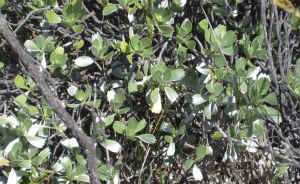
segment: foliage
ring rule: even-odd
[[[237,183],[270,183],[296,180],[292,174],[295,170],[299,172],[299,127],[298,103],[300,91],[299,28],[297,5],[289,1],[267,1],[230,0],[226,1],[213,0],[199,1],[174,0],[170,1],[130,0],[109,1],[105,0],[70,0],[27,0],[24,5],[19,1],[0,0],[1,11],[31,56],[38,61],[39,70],[50,77],[51,92],[59,98],[65,109],[91,138],[97,142],[96,154],[99,177],[101,181],[137,183],[188,183],[191,175],[193,181],[217,183],[224,183],[230,180]],[[19,63],[8,45],[2,45],[0,53],[0,183],[90,183],[86,156],[81,144],[70,131],[41,94],[39,86]],[[234,173],[228,178],[225,172]],[[254,175],[248,176],[253,171]]]

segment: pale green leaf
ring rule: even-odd
[[[165,87],[164,90],[167,96],[171,103],[175,102],[177,100],[178,96],[177,92],[173,89],[169,87]]]
[[[101,145],[107,149],[112,152],[117,153],[120,151],[121,147],[121,145],[117,142],[113,140],[106,139],[105,142],[101,143]]]
[[[103,10],[103,16],[109,15],[110,14],[118,10],[119,6],[118,4],[117,4],[110,3],[106,5]]]
[[[94,63],[94,60],[91,58],[87,56],[82,56],[78,57],[78,58],[74,60],[75,65],[77,65],[79,67],[85,67],[90,65]]]
[[[201,161],[205,156],[210,154],[214,151],[213,150],[210,146],[202,145],[200,147],[199,145],[196,149],[196,157],[197,161]]]
[[[39,137],[30,135],[27,135],[25,136],[29,143],[33,145],[34,147],[41,148],[44,146],[46,139],[44,138]]]
[[[47,19],[50,24],[56,24],[60,23],[62,19],[61,18],[60,16],[55,13],[55,12],[51,10],[51,11],[46,12],[45,16],[46,16]]]
[[[153,144],[156,143],[156,139],[154,135],[150,134],[143,134],[136,136],[138,138],[142,141],[149,144]]]

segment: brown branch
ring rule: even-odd
[[[90,183],[95,184],[100,184],[97,164],[96,159],[96,142],[88,136],[85,133],[82,129],[64,108],[61,103],[57,96],[55,96],[48,84],[46,79],[46,75],[43,74],[43,70],[41,73],[40,69],[36,63],[38,63],[23,47],[19,40],[14,34],[8,26],[7,22],[3,14],[0,13],[0,32],[3,36],[12,49],[17,55],[18,57],[24,65],[28,73],[36,82],[41,92],[46,99],[48,104],[53,110],[61,119],[64,123],[72,132],[72,133],[77,139],[79,143],[82,147],[87,158],[87,166],[90,178]]]

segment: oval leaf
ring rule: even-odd
[[[108,15],[112,13],[118,9],[118,5],[116,4],[110,3],[106,5],[103,10],[103,16],[104,16]]]
[[[151,103],[151,111],[156,114],[159,114],[161,112],[162,108],[161,97],[159,93],[159,88],[155,88],[151,93],[150,95]]]
[[[74,60],[75,64],[79,67],[85,67],[90,65],[95,62],[94,61],[92,58],[91,58],[87,56],[82,56],[78,57],[78,58]]]
[[[202,97],[202,95],[198,94],[194,94],[196,95],[193,95],[192,99],[192,103],[195,105],[199,105],[207,101],[207,100]]]
[[[101,145],[110,151],[116,153],[118,153],[121,148],[121,145],[117,142],[113,140],[107,140],[103,143],[101,143]]]
[[[44,146],[46,139],[35,136],[28,135],[26,136],[25,136],[29,143],[33,145],[34,147],[41,148]]]
[[[66,147],[71,149],[72,148],[79,147],[79,145],[76,139],[74,138],[70,138],[72,139],[66,139],[62,141],[61,140],[61,144],[65,146]]]
[[[154,135],[150,134],[142,134],[138,136],[135,136],[140,139],[142,141],[149,144],[153,144],[156,143],[156,139]]]
[[[164,89],[167,96],[171,103],[175,102],[177,100],[178,96],[177,92],[173,89],[169,87],[165,87]]]
[[[203,176],[201,171],[199,167],[195,164],[193,168],[193,172],[192,170],[193,174],[193,176],[195,180],[200,181],[203,179]]]
[[[175,143],[173,142],[171,142],[168,148],[167,152],[167,156],[173,156],[175,152]]]
[[[62,18],[53,11],[49,11],[45,14],[47,19],[50,24],[56,24],[60,23],[62,19],[60,19]]]

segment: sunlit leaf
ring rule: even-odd
[[[90,65],[94,63],[94,60],[91,58],[87,56],[82,56],[78,57],[78,58],[74,60],[74,63],[79,67],[85,67]]]
[[[142,141],[149,144],[153,144],[156,143],[156,139],[154,135],[150,134],[143,134],[136,136],[138,138]]]
[[[117,153],[120,151],[121,147],[121,145],[117,142],[113,140],[106,139],[104,143],[101,143],[101,145],[107,149],[112,152]]]
[[[45,13],[47,19],[50,24],[56,24],[60,23],[62,19],[60,19],[62,18],[53,11],[49,11]]]
[[[196,181],[201,181],[203,178],[203,176],[201,171],[199,167],[195,164],[194,163],[193,171],[192,169],[193,176]]]

